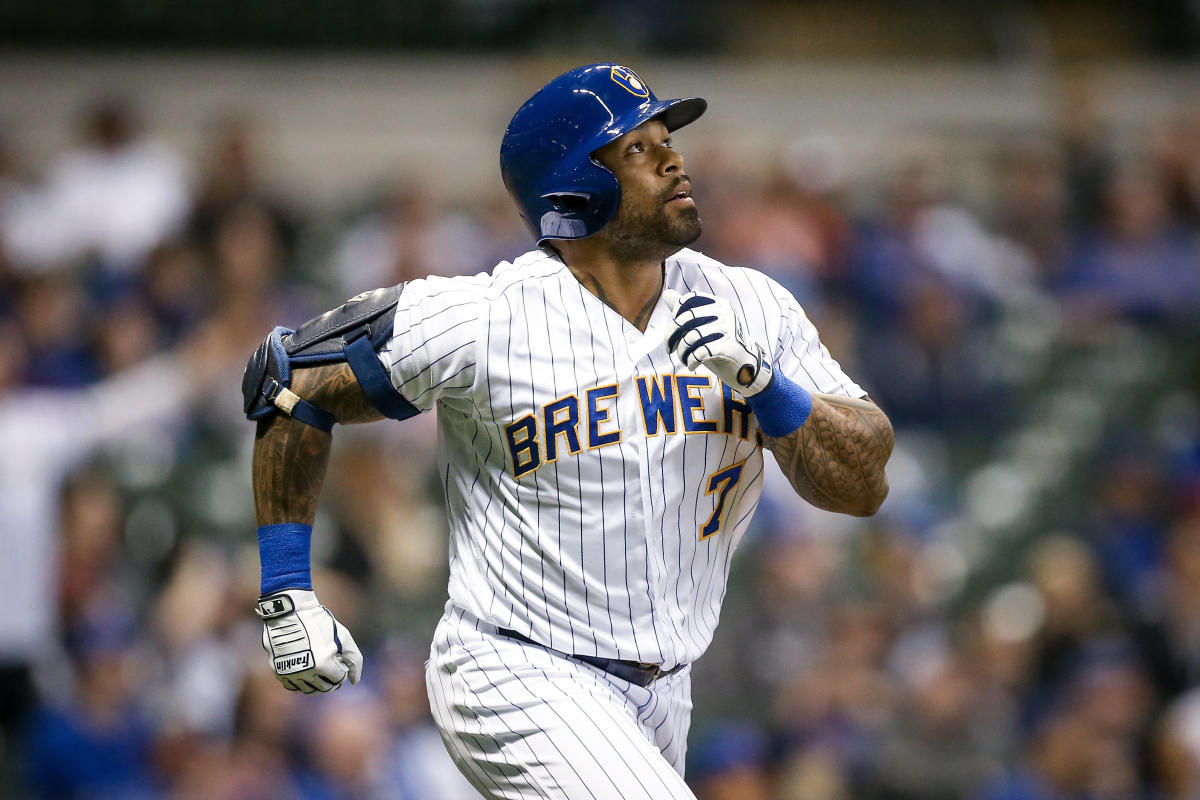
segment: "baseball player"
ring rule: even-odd
[[[799,494],[821,508],[857,515],[874,514],[888,492],[883,469],[893,446],[890,422],[830,356],[797,301],[779,284],[752,269],[729,267],[687,248],[702,232],[691,181],[670,134],[706,111],[702,98],[659,100],[642,78],[623,65],[604,63],[577,68],[552,80],[517,111],[503,138],[500,161],[505,183],[538,248],[475,277],[427,278],[364,294],[294,330],[275,328],[251,359],[243,381],[247,415],[259,421],[253,465],[262,572],[260,614],[272,668],[287,689],[321,693],[359,679],[363,659],[349,632],[319,603],[309,579],[309,536],[335,424],[404,418],[437,409],[439,464],[451,528],[449,598],[426,664],[430,706],[450,755],[473,785],[488,798],[691,798],[682,776],[691,705],[690,666],[709,646],[724,595],[730,560],[759,501],[767,448]]]

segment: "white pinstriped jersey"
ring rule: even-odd
[[[704,368],[692,372],[664,348],[670,312],[661,300],[643,333],[590,293],[554,254],[538,249],[479,276],[412,280],[401,293],[391,341],[379,354],[400,393],[423,412],[438,407],[439,463],[450,516],[450,602],[483,621],[517,631],[562,652],[673,665],[692,662],[704,652],[716,627],[731,558],[760,498],[764,465],[757,424],[745,403]],[[728,298],[739,311],[751,337],[772,351],[776,368],[810,391],[859,397],[865,394],[829,355],[797,301],[775,281],[754,270],[729,267],[687,248],[666,261],[666,285],[680,292],[700,291]]]

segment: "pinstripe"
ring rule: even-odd
[[[552,314],[544,291],[541,295],[544,322],[546,326],[546,337],[551,365],[551,380],[554,397],[560,397],[559,382],[559,371],[556,362],[553,344],[554,335],[551,330]],[[562,589],[561,604],[567,620],[569,635],[567,642],[567,649],[574,650],[576,641],[575,624],[571,613],[567,570],[562,570]],[[564,529],[562,504],[555,503],[556,516],[555,529],[557,536],[557,548],[559,553],[566,552],[563,540]],[[554,629],[550,622],[548,603],[547,608],[548,644],[554,646],[553,633]],[[561,462],[555,462],[554,467],[554,482],[557,486],[561,481]],[[582,492],[582,477],[576,468],[577,491]],[[581,524],[580,545],[580,562],[582,565],[582,526]],[[563,325],[571,339],[571,325]],[[556,282],[561,298],[561,280]],[[586,583],[584,601],[586,606]],[[572,346],[567,352],[574,352]]]
[[[480,535],[473,537],[469,536],[465,537],[470,541],[482,540],[483,559],[485,576],[489,573],[496,574],[495,560],[487,558],[487,529],[486,520],[490,519],[489,513],[495,496],[489,492],[485,493],[486,501],[476,529],[480,531]],[[496,406],[489,401],[495,396],[492,386],[493,369],[486,369],[487,403],[484,407],[490,410],[493,431],[500,426],[496,416]],[[489,316],[487,328],[487,357],[490,367],[491,355],[491,343],[494,318]],[[491,438],[489,435],[489,451],[476,474],[475,479],[472,484],[472,497],[485,464],[491,459]],[[493,610],[497,599],[496,580],[488,580],[488,586],[491,592],[491,598],[488,611]],[[467,514],[465,524],[471,525],[471,515]],[[499,540],[497,541],[497,556],[500,552]]]
[[[690,543],[690,530],[698,531],[698,525],[685,525],[684,520],[685,509],[691,508],[695,515],[700,499],[699,484],[704,478],[700,475],[689,475],[684,492],[696,492],[695,502],[690,502],[685,496],[684,501],[677,506],[677,517],[676,534],[679,548],[677,563],[677,569],[679,576],[675,582],[677,595],[682,582],[683,573],[682,568],[683,542],[685,536]],[[690,438],[685,434],[683,438],[683,463],[695,463],[695,459],[687,451],[695,448],[694,437]],[[688,292],[699,290],[695,278],[691,281],[684,278],[684,288]],[[680,609],[684,608],[685,604],[680,600],[677,604]],[[706,449],[705,468],[707,469],[707,451]],[[693,552],[697,545],[692,544]],[[683,423],[680,419],[679,424],[682,428]],[[694,581],[693,577],[689,575],[689,579]],[[676,392],[680,390],[676,385]]]
[[[660,446],[659,475],[665,477],[667,465],[667,447]],[[662,500],[662,510],[664,515],[667,507],[666,483],[661,476],[657,482]],[[646,475],[647,491],[652,495],[655,482],[651,476]],[[664,543],[664,548],[667,533],[664,526],[660,526]],[[672,368],[669,363],[665,370],[655,370],[664,373],[672,372]],[[652,354],[650,360],[651,366],[656,366]],[[677,524],[677,530],[681,530]],[[665,560],[665,549],[664,551],[664,562]],[[651,442],[656,440],[647,440]],[[665,442],[665,434],[663,436]]]
[[[601,531],[607,531],[607,518],[606,483],[604,479],[604,459],[602,453],[597,461],[597,466],[599,479],[598,483],[601,497],[600,509],[601,519]],[[611,604],[606,603],[605,607],[608,616],[610,635],[614,643],[614,657],[619,658],[623,657],[619,648],[616,644],[616,636]],[[607,545],[602,541],[601,546],[602,562],[601,566],[604,585],[608,585],[607,561]],[[598,374],[598,369],[596,365],[596,340],[594,330],[589,338],[593,371]],[[592,315],[588,312],[583,286],[576,281],[576,287],[585,310],[590,320]],[[581,524],[581,537],[583,533]]]
[[[704,607],[713,615],[713,627],[717,622],[718,612],[727,590],[727,577],[729,573],[734,550],[732,546],[727,550],[722,568],[723,580],[713,582],[707,602]],[[739,519],[738,528],[748,525],[750,517],[753,513],[755,506],[750,506]],[[762,464],[760,459],[758,472],[752,479],[753,483],[747,482],[748,486],[753,485],[761,480],[762,472]],[[719,590],[717,601],[712,601],[711,594],[713,590]]]
[[[516,741],[520,741],[530,751],[531,759],[525,763],[520,762],[514,763],[505,758],[505,763],[519,770],[542,796],[551,797],[536,777],[536,768],[541,765],[541,758],[526,736],[515,731],[505,720],[501,713],[488,707],[485,701],[473,691],[471,693],[478,705],[490,712],[490,716],[511,733]],[[486,672],[479,664],[475,656],[460,639],[460,646],[463,647],[471,661],[486,678]],[[489,677],[488,682],[492,689],[509,705],[513,704]],[[565,796],[561,786],[553,774],[547,771],[559,791]],[[522,712],[534,726],[539,725],[528,712],[523,710]],[[566,757],[554,742],[550,740],[555,749],[566,761]],[[503,753],[505,748],[500,744],[498,752]],[[464,688],[469,685],[464,681]]]
[[[563,728],[571,733],[579,743],[582,751],[587,752],[596,765],[610,782],[622,798],[621,789],[613,778],[611,768],[597,758],[595,754],[601,742],[612,744],[611,740],[603,729],[596,725],[593,717],[581,706],[574,699],[570,693],[563,692],[564,697],[574,703],[581,713],[582,717],[595,725],[598,736],[594,741],[585,740],[577,729],[561,714],[553,703],[547,703],[543,706],[563,723]],[[629,772],[645,792],[646,788],[637,774],[616,748],[612,748],[614,753],[622,761]],[[518,671],[512,671],[513,678],[532,696],[538,696],[538,692],[528,686]],[[599,703],[599,707],[604,711],[608,710],[608,703]],[[499,660],[500,656],[494,644],[489,643]],[[586,787],[586,783],[576,770],[575,774]],[[549,681],[543,669],[542,674]],[[589,788],[589,795],[595,796]],[[560,751],[556,744],[555,749]]]
[[[446,499],[448,509],[451,496],[450,485],[450,465],[446,464],[444,469],[442,478],[443,486],[443,495]],[[458,560],[456,543],[451,540],[449,548],[449,566],[452,572],[455,564]]]
[[[445,689],[440,679],[430,674],[428,670],[437,668],[431,665],[427,667],[427,685],[433,711],[442,740],[455,764],[472,785],[482,794],[491,794],[483,780],[489,780],[498,791],[499,786],[459,744],[460,737],[470,736],[476,739],[476,735],[461,732],[449,733],[456,728],[446,719],[451,707],[444,697]],[[496,743],[497,751],[500,746]]]
[[[397,386],[397,388],[403,395],[403,387],[426,374],[439,364],[439,363],[462,350],[475,345],[475,341],[467,341],[454,348],[443,353],[431,361],[420,370]],[[459,325],[467,324],[471,321],[465,321]],[[468,366],[473,368],[474,364],[468,364]]]
[[[447,312],[466,305],[470,305],[474,303],[474,298],[458,303],[442,306],[423,315],[421,319],[422,323],[427,323],[432,320]],[[442,292],[437,292],[426,295],[426,299],[432,299],[439,296],[459,290],[449,290]]]
[[[696,581],[696,573],[695,564],[697,555],[701,550],[700,546],[696,545],[691,548],[691,563],[687,572],[691,584],[692,590],[689,596],[693,605],[699,591]],[[706,556],[706,563],[710,560],[712,550],[731,540],[728,534],[715,542],[710,537],[707,541],[711,544],[703,548]],[[704,517],[700,496],[700,491],[708,487],[703,485],[697,485],[697,491],[696,516],[694,530],[698,531],[700,526],[700,519]],[[707,469],[714,471],[715,464],[709,458],[709,442],[712,437],[706,436],[703,438],[705,450],[704,461]],[[697,614],[687,618],[685,628],[692,639],[694,647],[696,644],[696,638],[692,636]],[[725,458],[728,448],[728,438],[724,443],[722,458],[717,464],[722,465],[732,463],[737,460]],[[703,279],[709,293],[716,291],[706,274],[701,273],[700,277]],[[703,574],[710,578],[715,577],[706,570]],[[682,560],[678,569],[683,572]],[[706,476],[701,478],[702,482],[706,480]],[[682,547],[679,554],[682,559]],[[679,606],[684,607],[682,601]],[[702,607],[699,611],[703,613]],[[733,505],[730,504],[730,511]],[[715,627],[715,624],[710,627]]]
[[[524,566],[525,562],[524,547],[524,537],[521,536],[519,528],[504,525],[501,530],[501,544],[509,532],[515,530],[520,555],[514,564],[511,559],[502,559],[502,565],[511,563],[520,580],[521,588],[521,594],[520,601],[523,609],[528,609],[524,578]],[[514,420],[517,416],[515,413],[516,407],[514,399],[513,370],[513,356],[512,345],[513,341],[511,323],[514,312],[510,295],[506,290],[504,297],[508,310],[508,318],[510,322],[510,335],[508,340],[506,373],[508,377],[509,411],[509,418]],[[515,615],[513,610],[510,610],[510,624]],[[504,569],[501,573],[503,582]],[[504,547],[501,552],[508,549]]]
[[[527,334],[527,349],[530,375],[534,375],[533,358],[533,345],[528,310],[529,303],[526,298],[526,283],[520,284],[521,300],[520,306],[524,317]],[[538,551],[542,553],[541,536],[542,526],[541,522],[542,514],[542,505],[539,491],[534,528]],[[544,558],[537,558],[539,573],[539,586],[546,588],[545,573],[545,566],[546,562]],[[553,628],[550,617],[549,602],[543,604],[545,608],[548,637],[553,642]],[[522,587],[524,593],[524,570],[522,570]],[[549,330],[547,326],[547,338],[549,341]],[[521,563],[525,563],[523,558]]]
[[[615,708],[608,703],[598,699],[597,704],[601,712],[610,718],[619,729],[623,727],[622,722],[629,722],[628,718],[622,719]],[[649,772],[669,792],[674,791],[651,762],[635,746],[634,751],[639,755],[643,755],[643,763],[649,768]],[[647,794],[648,797],[657,797],[657,795],[650,794],[645,784],[638,775],[637,771],[632,768],[623,756],[614,747],[614,751],[626,766],[630,769],[630,773]],[[595,724],[599,736],[604,737],[605,732],[601,726],[595,722],[595,718],[588,714],[585,709],[576,702],[575,704],[586,717]],[[595,698],[594,692],[589,691],[590,695]],[[578,679],[573,679],[574,683],[579,684]],[[567,695],[574,702],[573,697]],[[660,753],[657,757],[662,757]]]
[[[595,693],[596,684],[593,680],[585,684],[581,681],[581,675],[599,671],[589,665],[568,662],[573,669],[570,679],[573,684],[580,687],[584,693],[596,700],[599,711],[610,719],[618,730],[623,730],[631,720],[627,717],[620,716],[607,697],[598,697]],[[574,704],[584,718],[595,727],[598,739],[595,744],[587,748],[600,768],[605,771],[607,766],[594,756],[600,742],[612,743],[611,734],[597,723],[595,717],[575,700],[575,694],[563,692],[565,699]],[[544,657],[548,660],[566,660],[544,650],[524,644],[523,648],[527,651],[530,666],[538,669],[549,684],[554,682],[543,668],[538,667],[534,662]],[[658,797],[650,794],[645,784],[619,750],[614,747],[613,752],[629,770],[629,773],[646,792],[648,797]],[[643,756],[643,762],[668,792],[672,788],[664,781],[652,762]],[[536,697],[537,691],[527,685],[519,673],[514,672],[512,676]],[[558,712],[554,711],[561,721],[583,742],[577,731]],[[608,676],[599,673],[607,682],[611,687],[613,682]],[[501,656],[493,643],[489,642],[498,658]],[[619,683],[628,685],[627,682],[616,680]]]
[[[688,529],[683,522],[683,510],[688,503],[682,502],[676,505],[676,527],[677,534],[681,539]],[[681,450],[682,463],[691,463],[687,451],[691,443],[686,434],[680,434],[682,439]],[[692,484],[696,484],[703,479],[696,476],[688,475],[689,480],[684,484],[683,491],[685,495],[684,500],[686,501],[686,493],[691,490]],[[682,278],[684,290],[690,292],[695,290],[694,281],[690,281],[685,274]],[[681,431],[684,427],[681,420],[677,423]],[[664,445],[664,461],[667,449]],[[679,388],[676,384],[676,391],[678,394]],[[666,474],[665,466],[662,474]],[[675,585],[678,585],[678,577]],[[693,543],[693,547],[698,546]]]
[[[421,349],[425,348],[434,341],[464,325],[471,323],[474,320],[468,319],[464,319],[450,325],[450,326],[439,332],[428,336],[422,341],[415,346],[414,350],[408,352],[396,359],[391,365],[393,369],[415,353],[419,353]],[[435,364],[441,358],[439,357],[425,367],[427,369]],[[454,307],[459,307],[467,305],[474,305],[471,303],[461,303]],[[408,331],[410,332],[417,326],[411,326]],[[422,325],[429,320],[421,320]],[[464,345],[473,344],[473,342],[464,343]]]
[[[583,581],[583,603],[586,625],[584,629],[591,632],[592,653],[599,653],[594,630],[592,628],[591,615],[592,611],[587,583]],[[581,573],[587,575],[586,550],[584,543],[585,530],[584,525],[584,516],[581,511],[579,529],[579,562]],[[574,336],[574,326],[566,325],[570,353],[575,353]],[[583,492],[582,471],[576,468],[576,480],[577,492],[581,497]],[[563,294],[563,283],[560,272],[560,279],[557,283],[560,302],[562,308],[566,308],[565,298]],[[575,645],[576,641],[573,625],[571,643]],[[566,585],[566,576],[564,571],[564,593]],[[558,393],[556,381],[556,395]]]
[[[435,717],[442,717],[438,721],[439,732],[451,756],[459,766],[460,770],[482,794],[491,794],[481,779],[487,779],[500,792],[501,787],[468,752],[458,745],[459,737],[486,738],[479,734],[470,734],[453,724],[452,714],[454,708],[460,708],[470,714],[481,731],[483,726],[477,714],[465,703],[454,705],[448,702],[447,688],[444,681],[440,679],[441,671],[434,652],[426,666],[427,685]],[[485,737],[492,739],[497,753],[501,753],[502,749],[498,740],[493,737]],[[435,650],[438,643],[435,639]],[[442,634],[439,627],[438,635]]]
[[[527,774],[534,783],[534,787],[542,796],[551,797],[550,793],[535,779],[534,770],[540,763],[540,757],[525,736],[512,729],[503,718],[499,711],[489,707],[482,697],[472,690],[466,681],[461,681],[464,693],[468,692],[475,702],[475,706],[481,708],[488,713],[488,718],[495,720],[514,737],[514,741],[521,741],[531,753],[531,759],[528,763],[519,761],[514,762],[507,757],[504,745],[494,737],[489,737],[496,745],[496,751],[501,757],[505,764],[520,772]],[[456,611],[456,623],[450,632],[458,637],[458,647],[466,653],[473,663],[477,664],[475,657],[470,653],[467,643],[463,640],[459,626],[467,624],[461,611]],[[481,731],[484,730],[484,718],[465,702],[458,706],[469,712]],[[562,788],[549,770],[546,771],[560,793]],[[493,779],[499,789],[504,789]]]
[[[669,709],[666,709],[661,720],[659,722],[654,728],[654,732],[656,737],[665,724],[670,720],[670,713]],[[664,750],[668,749],[674,741],[674,736],[676,732],[676,726],[672,726],[667,730],[671,731],[671,736],[663,746]]]
[[[509,699],[499,687],[487,677],[486,670],[480,666],[474,655],[468,650],[469,657],[490,685],[504,701],[517,709],[536,727],[541,724],[526,710]],[[573,765],[573,761],[569,759],[559,746],[554,737],[544,734],[546,740],[562,758],[564,763],[569,767],[579,781],[588,791],[589,795],[595,798],[595,794],[587,787],[587,783]],[[608,775],[604,770],[604,765],[599,762],[574,730],[551,704],[545,704],[540,707],[549,710],[564,723],[564,728],[572,733],[580,744],[583,751],[587,752],[600,768],[602,774]],[[492,652],[496,656],[498,661],[504,662],[495,646],[488,643],[491,647]],[[527,687],[515,671],[510,674],[528,691]],[[536,754],[531,764],[541,764]],[[613,781],[613,788],[619,791],[619,787]],[[537,697],[536,693],[530,691],[530,697]]]
[[[539,766],[542,766],[545,770],[547,775],[554,783],[557,790],[563,797],[567,796],[561,784],[558,780],[553,771],[541,764],[539,757],[535,754],[535,760],[530,763],[529,770],[531,772]],[[463,613],[459,610],[458,615],[460,624],[466,624],[466,622],[463,618]],[[466,648],[466,644],[462,641],[461,633],[459,633],[459,640],[464,649]],[[476,630],[478,630],[478,623],[475,624]],[[495,688],[493,683],[490,681],[488,682]],[[474,658],[472,655],[472,661],[476,663]]]
[[[552,797],[536,778],[534,770],[541,762],[540,756],[526,737],[513,729],[505,720],[501,713],[489,707],[482,697],[469,689],[467,682],[462,682],[464,690],[469,691],[477,706],[488,712],[489,718],[493,719],[513,736],[513,741],[520,741],[530,751],[530,762],[513,762],[505,756],[505,746],[491,736],[497,747],[496,753],[501,754],[502,760],[521,774],[527,776],[531,785],[542,797]],[[478,661],[460,638],[460,647],[464,648],[472,662],[478,667]],[[482,725],[482,716],[464,703],[462,707],[468,709],[476,720]],[[490,679],[489,684],[505,701],[509,702]],[[560,784],[555,780],[558,791],[563,792]],[[498,787],[502,792],[505,788],[496,781]]]
[[[429,392],[434,390],[443,388],[445,384],[465,371],[473,365],[466,365],[455,372],[416,395],[412,401],[415,404]],[[454,387],[445,387],[445,389],[461,389],[470,388],[471,382],[465,385]]]
[[[644,652],[638,640],[638,631],[634,616],[634,592],[630,582],[629,570],[622,570],[629,610],[629,626],[634,652],[634,660],[645,661],[653,657]],[[613,317],[616,313],[603,306],[600,310],[600,316],[609,339],[609,352],[612,356],[613,374],[620,375],[622,371],[617,361],[618,348],[623,352],[626,346],[623,336],[614,336],[612,329]],[[629,524],[628,493],[624,491],[620,492],[621,503],[621,515],[620,520],[624,553],[623,563],[628,563],[630,528]],[[653,626],[653,594],[650,580],[646,580],[646,592],[651,608],[652,632],[658,642],[657,632]],[[618,450],[623,486],[627,473],[627,463],[624,451]],[[628,324],[622,318],[617,324]]]

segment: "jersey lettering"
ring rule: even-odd
[[[578,432],[579,414],[578,397],[570,395],[543,406],[542,416],[544,421],[546,456],[546,463],[558,460],[558,436],[565,436],[568,449],[571,455],[577,455],[581,450]]]
[[[635,378],[638,388],[647,436],[658,436],[660,421],[667,434],[674,434],[676,430],[673,377],[668,374],[660,384],[658,376],[640,377]]]
[[[578,395],[572,394],[542,405],[537,413],[526,415],[505,427],[515,477],[521,477],[559,459],[563,446],[569,455],[579,455],[584,448],[580,432],[582,414],[586,414],[587,434],[586,448],[590,450],[622,442],[622,432],[616,418],[615,400],[619,395],[619,384],[609,384],[583,390],[583,409]],[[737,399],[729,387],[718,381],[722,391],[722,413],[720,421],[705,417],[706,400],[714,402],[712,377],[694,375],[635,376],[644,425],[643,434],[648,437],[679,432],[735,435],[744,440],[749,438],[752,413],[748,404]]]
[[[599,427],[610,419],[611,410],[607,406],[602,408],[597,405],[600,400],[617,397],[620,389],[616,383],[606,386],[590,389],[586,391],[589,428],[589,449],[592,449],[619,442],[621,438],[621,433],[619,429],[601,432]]]
[[[515,477],[519,477],[538,468],[541,463],[541,458],[537,436],[537,424],[536,419],[532,414],[524,417],[506,426],[505,431],[513,461]]]
[[[696,420],[696,414],[704,414],[704,399],[692,394],[693,390],[704,389],[711,387],[711,378],[696,376],[676,376],[677,392],[684,430],[688,433],[714,433],[718,431],[718,425],[716,421],[702,418]]]
[[[731,388],[726,384],[722,383],[723,432],[727,434],[733,434],[734,428],[734,414],[738,415],[740,423],[740,429],[739,438],[744,439],[749,437],[751,410],[748,404],[734,398]]]

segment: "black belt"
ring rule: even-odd
[[[640,687],[646,687],[659,678],[670,675],[682,669],[684,665],[679,665],[669,670],[664,670],[657,664],[605,658],[594,656],[571,654],[555,650],[512,629],[498,628],[498,633],[512,639],[541,647],[564,656],[596,667],[609,674],[627,681]]]

